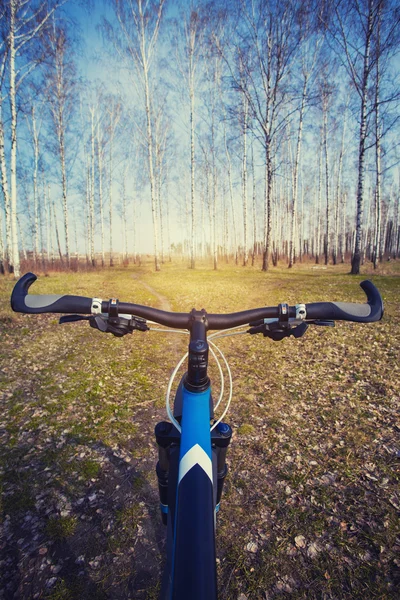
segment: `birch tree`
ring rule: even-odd
[[[113,267],[113,213],[114,209],[113,200],[113,186],[114,164],[114,142],[117,128],[121,118],[121,111],[122,111],[120,102],[113,97],[111,97],[107,108],[108,116],[109,148],[108,166],[109,186],[109,266]]]
[[[118,26],[114,28],[108,20],[103,20],[103,27],[107,36],[112,42],[119,56],[127,67],[132,76],[132,83],[139,99],[142,102],[145,114],[145,129],[141,132],[146,142],[153,228],[155,270],[160,271],[159,256],[159,213],[157,209],[157,195],[155,171],[154,134],[154,117],[152,109],[151,69],[155,60],[156,47],[164,8],[165,0],[133,0],[127,3],[120,0],[113,0],[113,6]]]
[[[322,127],[323,139],[322,138],[325,166],[325,216],[326,214],[325,225],[324,252],[325,258],[325,265],[327,265],[329,261],[330,245],[331,221],[330,189],[330,174],[329,163],[328,140],[328,116],[329,98],[331,93],[331,89],[326,80],[322,82],[321,91],[323,123]]]
[[[38,181],[39,159],[39,141],[42,122],[41,120],[37,124],[36,111],[35,106],[32,104],[30,112],[30,123],[28,120],[28,125],[32,138],[34,159],[33,168],[33,202],[34,220],[33,224],[34,238],[34,260],[37,264],[39,253],[39,204]]]
[[[101,231],[101,254],[102,268],[105,264],[105,246],[104,239],[105,235],[104,230],[104,208],[103,185],[104,167],[103,169],[104,161],[104,146],[105,144],[103,135],[101,131],[100,124],[100,118],[97,123],[96,134],[97,155],[98,175],[99,199],[100,233]]]
[[[0,160],[2,164],[2,183],[6,206],[9,208],[9,229],[10,247],[8,254],[10,264],[8,269],[14,272],[16,278],[20,276],[19,245],[18,241],[17,202],[17,94],[21,93],[22,86],[34,69],[43,59],[43,46],[34,44],[42,34],[55,10],[67,0],[43,1],[9,0],[2,13],[3,44],[1,48],[3,55],[1,59],[0,66],[3,70],[2,77],[7,67],[8,78],[7,83],[7,92],[9,103],[10,119],[6,121],[2,110],[0,116],[1,120],[0,133]],[[4,150],[6,136],[10,146],[8,156]],[[8,171],[9,175],[10,186],[8,186]],[[5,89],[2,84],[2,92]]]
[[[190,268],[195,269],[197,235],[196,218],[197,214],[196,207],[196,154],[195,149],[196,113],[195,108],[199,74],[199,63],[201,59],[201,48],[204,36],[204,32],[201,14],[201,7],[199,2],[195,2],[191,1],[186,11],[184,2],[181,9],[184,11],[182,28],[177,27],[175,31],[178,36],[181,28],[182,30],[183,44],[183,52],[180,44],[176,44],[176,57],[178,68],[187,91],[189,110],[190,152],[190,223],[191,228],[190,237]]]
[[[167,186],[167,175],[168,171],[167,167],[168,153],[171,149],[168,145],[168,139],[170,127],[165,108],[165,102],[160,102],[155,113],[154,142],[155,156],[156,174],[157,204],[159,213],[160,231],[161,259],[161,263],[164,264],[164,256],[165,230],[168,236],[168,219],[166,219],[168,211],[168,197],[166,192]],[[167,222],[167,227],[164,226]]]
[[[341,211],[345,211],[345,206],[344,201],[342,198],[342,183],[343,161],[346,152],[345,145],[345,140],[347,125],[348,97],[344,109],[343,124],[341,144],[338,160],[336,184],[335,207],[335,224],[334,239],[333,260],[333,264],[337,264],[338,254],[342,255],[340,260],[344,259],[342,248],[342,240],[344,236],[344,228],[342,231],[343,220],[343,216],[341,221],[340,217]]]
[[[303,35],[303,15],[301,3],[290,1],[273,2],[267,3],[260,0],[249,3],[241,2],[241,24],[238,32],[240,43],[234,47],[239,54],[245,71],[245,77],[241,77],[229,59],[226,51],[219,45],[230,69],[230,73],[235,87],[245,95],[249,104],[249,109],[258,126],[264,150],[265,171],[264,218],[264,245],[262,270],[268,271],[271,249],[272,211],[272,193],[274,170],[274,155],[272,149],[278,135],[284,126],[284,122],[282,110],[287,98],[288,84],[287,79]]]
[[[308,71],[303,68],[303,85],[300,108],[298,129],[295,160],[293,171],[293,193],[291,217],[291,232],[289,250],[289,262],[288,266],[290,269],[293,265],[294,253],[295,222],[297,214],[297,202],[298,180],[298,173],[300,158],[301,145],[303,125],[304,113],[307,95],[307,87],[309,75]]]
[[[12,250],[11,223],[11,199],[9,190],[6,155],[5,152],[5,134],[3,112],[3,105],[7,98],[7,91],[5,83],[7,62],[8,58],[8,27],[7,12],[5,9],[1,14],[2,38],[0,42],[0,55],[1,59],[0,66],[0,156],[1,184],[4,201],[5,217],[6,240],[4,252],[4,255],[9,273],[13,271],[13,262],[11,254]]]
[[[226,128],[227,120],[226,110],[224,107],[223,118],[223,133],[224,145],[226,160],[226,165],[227,171],[229,192],[231,215],[232,219],[233,235],[233,241],[235,264],[238,264],[238,253],[237,230],[236,208],[235,207],[233,189],[232,163],[231,156],[227,139],[227,126]],[[220,95],[221,105],[222,103],[222,98]]]
[[[1,205],[0,207],[0,274],[4,274],[5,272],[4,262],[5,260],[5,251],[3,233],[3,211]]]
[[[62,205],[64,225],[65,249],[66,262],[68,267],[70,266],[70,240],[69,223],[66,142],[67,132],[74,114],[76,83],[76,71],[72,56],[72,51],[69,40],[66,26],[56,20],[53,15],[51,26],[47,36],[48,44],[49,66],[45,76],[47,84],[47,98],[55,129],[57,140],[57,153],[60,163],[60,167],[62,198]]]
[[[334,7],[331,20],[325,23],[332,41],[359,99],[359,117],[358,154],[356,212],[355,243],[351,269],[351,274],[359,274],[362,254],[362,233],[365,186],[364,182],[366,154],[368,147],[368,137],[370,133],[368,119],[370,107],[368,94],[375,65],[374,57],[372,52],[374,37],[379,23],[381,7],[385,6],[385,19],[386,31],[385,40],[380,42],[380,55],[387,55],[395,51],[399,20],[398,6],[394,1],[383,2],[383,0],[339,0]]]
[[[309,32],[311,39],[307,39],[302,43],[301,60],[301,70],[302,90],[299,111],[296,150],[293,173],[292,211],[291,218],[291,229],[289,245],[289,258],[288,267],[292,268],[294,260],[294,249],[295,223],[297,207],[298,179],[298,173],[299,169],[305,112],[308,101],[310,81],[316,66],[322,42],[320,37],[311,36],[311,32]]]
[[[248,127],[248,115],[249,109],[247,95],[243,95],[242,102],[241,120],[242,132],[242,193],[243,215],[243,266],[247,266],[248,262],[248,201],[247,178],[247,149]]]
[[[91,124],[90,145],[90,153],[88,153],[90,157],[90,161],[88,165],[89,198],[89,215],[90,247],[90,259],[92,267],[96,266],[94,240],[95,234],[95,106],[89,106],[90,120]]]

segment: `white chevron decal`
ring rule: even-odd
[[[203,469],[208,476],[212,483],[212,462],[210,458],[204,450],[199,444],[196,444],[184,455],[180,462],[179,471],[179,479],[178,484],[180,482],[189,470],[197,464]]]

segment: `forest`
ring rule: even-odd
[[[24,268],[75,269],[140,261],[141,254],[152,255],[155,270],[179,256],[192,268],[205,259],[215,269],[222,262],[259,265],[264,272],[280,263],[292,267],[295,262],[306,260],[327,265],[348,262],[352,274],[358,274],[364,261],[378,262],[397,259],[400,253],[399,76],[400,6],[393,0],[235,0],[147,0],[84,2],[61,0],[4,0],[0,6],[0,272],[18,277]]]

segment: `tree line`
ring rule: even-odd
[[[66,0],[3,0],[0,10],[0,270],[19,276],[21,260],[72,268],[83,261],[90,265],[113,265],[118,253],[124,261],[143,252],[139,244],[142,211],[150,215],[155,270],[174,253],[185,254],[192,269],[200,258],[211,257],[215,270],[220,260],[233,260],[245,266],[260,257],[263,271],[285,259],[289,267],[306,257],[325,264],[351,261],[351,272],[356,275],[365,259],[376,265],[386,257],[398,258],[400,248],[398,140],[400,8],[394,0],[238,0],[234,1],[110,0],[100,9]],[[84,20],[96,19],[102,60],[84,77],[85,50],[82,29]]]

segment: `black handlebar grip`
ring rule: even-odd
[[[44,313],[62,313],[75,312],[83,314],[91,314],[92,299],[78,296],[64,295],[29,295],[28,290],[37,277],[34,273],[27,273],[18,280],[14,287],[11,297],[11,306],[13,311],[17,312],[33,314]]]
[[[367,295],[367,303],[362,304],[338,302],[323,302],[306,304],[307,319],[328,319],[349,321],[366,323],[379,321],[382,318],[384,310],[382,298],[378,290],[371,281],[367,280],[360,283],[361,287]]]

